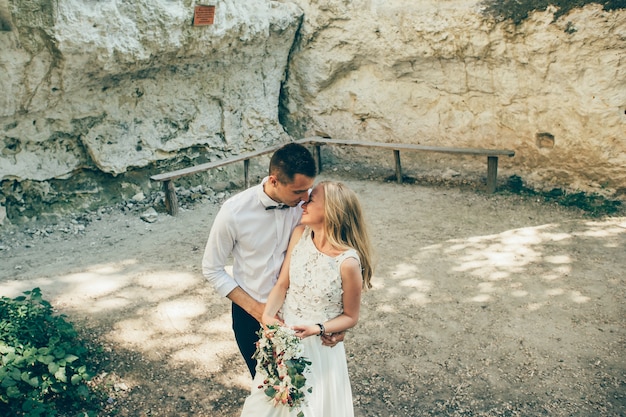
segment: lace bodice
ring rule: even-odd
[[[282,311],[284,320],[287,325],[320,323],[331,319],[339,315],[343,312],[342,296],[343,294],[340,270],[341,263],[347,258],[352,257],[359,260],[358,254],[354,249],[350,249],[335,257],[328,256],[318,251],[313,242],[310,229],[307,227],[292,252],[290,266],[290,285],[288,289]]]

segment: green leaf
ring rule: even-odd
[[[4,388],[15,386],[17,383],[18,382],[14,379],[10,377],[6,377],[8,378],[4,378],[1,383],[0,386]]]
[[[71,363],[78,359],[80,359],[76,356],[71,354],[67,354],[64,359],[66,362],[67,363]]]
[[[5,342],[0,342],[0,354],[4,354],[13,353],[15,352],[15,348],[4,343]]]
[[[83,397],[84,398],[88,398],[89,396],[89,390],[86,385],[80,385],[77,389],[77,394]]]
[[[80,383],[82,381],[82,377],[80,375],[76,374],[73,374],[71,378],[71,383],[72,385],[76,385]]]
[[[33,357],[35,357],[37,354],[38,353],[36,348],[32,347],[28,347],[23,350],[23,355],[25,360],[32,361]]]
[[[11,378],[16,381],[20,381],[21,379],[21,373],[19,369],[15,368],[11,370],[11,371],[9,374],[10,378]]]
[[[66,383],[67,382],[66,369],[65,367],[60,367],[54,374],[55,377],[58,381]]]
[[[21,376],[21,380],[26,383],[35,388],[40,386],[39,380],[37,376],[32,376],[32,372],[22,372]]]
[[[21,397],[21,393],[19,389],[15,386],[11,386],[7,388],[6,392],[8,397],[11,398],[17,398]]]
[[[29,398],[24,403],[21,410],[26,412],[25,416],[29,417],[50,416],[55,416],[56,412],[52,409],[48,409],[48,413],[46,413],[46,407],[41,401],[37,399]]]
[[[55,362],[52,362],[48,364],[48,372],[54,375],[59,370],[60,366]]]
[[[43,355],[45,356],[40,356],[38,359],[38,361],[46,365],[48,365],[54,361],[55,357],[52,355]]]
[[[4,356],[2,358],[2,363],[5,365],[12,364],[10,363],[14,362],[17,357],[17,356],[14,352],[16,351],[14,350],[9,352]]]
[[[38,353],[42,356],[47,356],[51,354],[51,350],[50,347],[41,347],[38,349]]]
[[[271,398],[273,398],[277,392],[273,387],[269,386],[264,391],[267,396]]]
[[[90,381],[95,375],[95,373],[87,371],[80,373],[81,377],[86,381]]]
[[[292,384],[298,389],[303,388],[306,382],[306,378],[304,376],[300,375],[295,375],[292,379]]]
[[[61,348],[55,348],[52,353],[53,353],[56,358],[59,359],[64,358],[66,355],[66,351]]]
[[[41,392],[43,393],[47,392],[52,383],[49,378],[43,377],[45,378],[42,378],[41,388]]]

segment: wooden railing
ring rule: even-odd
[[[450,154],[480,156],[487,157],[487,192],[491,193],[496,192],[498,159],[501,156],[513,157],[516,153],[512,150],[498,149],[465,148],[439,147],[410,144],[343,140],[315,136],[294,141],[297,143],[314,146],[314,155],[318,168],[318,172],[322,172],[321,147],[325,145],[348,146],[354,146],[392,150],[394,154],[396,177],[398,183],[402,183],[403,177],[400,156],[400,151],[434,152]],[[173,171],[154,175],[150,177],[153,181],[162,182],[165,195],[165,203],[168,213],[175,216],[178,212],[178,202],[173,181],[179,177],[206,171],[234,163],[244,161],[244,183],[246,188],[250,186],[248,171],[250,159],[266,154],[274,152],[285,144],[280,144],[260,150],[243,154],[220,160]]]

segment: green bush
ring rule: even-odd
[[[526,19],[533,11],[544,11],[551,5],[557,8],[554,18],[554,20],[568,13],[573,9],[583,7],[588,4],[598,4],[602,5],[604,10],[616,10],[626,8],[626,0],[485,0],[481,3],[484,8],[484,12],[493,17],[498,21],[510,20],[517,25]]]
[[[506,186],[503,188],[515,194],[540,197],[547,202],[554,202],[562,206],[577,208],[591,216],[596,217],[619,214],[622,209],[622,203],[618,200],[611,200],[597,194],[592,194],[581,192],[576,192],[572,193],[556,188],[549,191],[537,191],[531,188],[526,187],[521,177],[513,175],[508,178]]]
[[[87,370],[86,358],[89,352],[80,341],[72,324],[67,321],[64,315],[55,314],[50,303],[43,299],[39,287],[13,299],[5,297],[0,298],[0,415],[6,415],[30,417],[43,417],[63,415],[78,415],[85,416],[94,415],[100,402],[88,384],[93,375]]]

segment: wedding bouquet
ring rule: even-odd
[[[258,361],[256,370],[264,376],[263,384],[259,386],[271,400],[274,406],[285,405],[291,409],[298,408],[304,400],[305,391],[311,392],[312,388],[305,389],[306,378],[304,374],[306,369],[311,363],[302,356],[304,352],[302,342],[295,334],[295,330],[279,325],[269,325],[265,331],[262,329],[257,333],[260,337],[254,357]],[[303,417],[301,410],[297,417]]]

